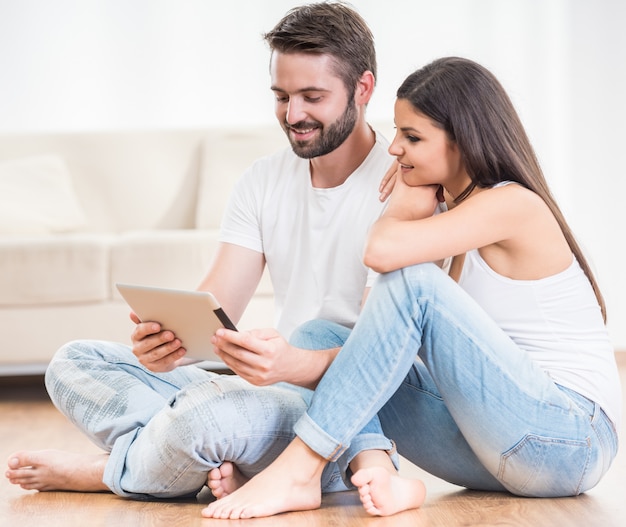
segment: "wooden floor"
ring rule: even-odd
[[[400,471],[406,475],[421,477],[427,485],[428,497],[422,509],[402,513],[388,518],[371,518],[364,513],[354,492],[339,493],[325,496],[321,510],[284,514],[272,517],[248,520],[210,520],[200,518],[200,510],[211,498],[207,492],[201,493],[197,501],[135,502],[106,493],[95,494],[25,491],[8,483],[3,474],[0,480],[0,527],[176,527],[211,526],[282,527],[373,526],[378,527],[541,526],[583,526],[622,527],[626,525],[626,451],[622,448],[611,469],[600,484],[586,494],[575,498],[547,499],[531,499],[517,498],[507,494],[472,492],[446,483],[423,472],[405,461]],[[5,461],[12,452],[19,449],[55,448],[85,452],[98,452],[50,403],[38,378],[24,384],[0,378],[0,461],[4,474]],[[626,353],[618,353],[622,382],[626,388]]]

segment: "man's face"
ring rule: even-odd
[[[344,84],[335,72],[333,59],[327,55],[273,52],[270,67],[272,90],[276,96],[275,113],[290,142],[294,152],[300,157],[308,159],[325,155],[333,151],[343,143],[354,129],[358,114],[352,92],[349,97]]]

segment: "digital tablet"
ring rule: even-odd
[[[186,362],[211,361],[223,362],[214,352],[210,340],[217,330],[223,327],[233,330],[237,330],[220,305],[215,297],[210,292],[181,290],[117,283],[117,289],[142,322],[154,321],[159,323],[163,329],[172,331],[181,342],[183,347],[187,350]]]

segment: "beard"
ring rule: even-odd
[[[349,100],[344,113],[333,123],[325,127],[323,124],[317,121],[301,121],[292,125],[283,122],[283,128],[287,135],[294,153],[298,156],[305,159],[309,159],[326,155],[333,151],[343,144],[354,129],[357,119],[357,113],[356,106],[354,102],[354,95]],[[314,128],[319,129],[319,134],[315,139],[303,141],[293,140],[290,134],[290,130],[307,130]]]

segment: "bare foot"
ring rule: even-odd
[[[415,479],[408,479],[392,474],[383,467],[373,467],[360,470],[353,475],[351,479],[352,483],[358,487],[361,503],[368,514],[375,516],[388,516],[406,510],[420,507],[425,500],[426,490],[422,481]]]
[[[292,443],[272,464],[233,493],[208,505],[202,512],[202,517],[226,519],[240,519],[269,516],[283,512],[310,510],[319,508],[321,504],[321,474],[326,462],[314,453],[308,458],[300,452],[292,457],[291,452]],[[299,442],[297,437],[294,442]]]
[[[27,490],[49,491],[62,490],[92,492],[108,491],[109,489],[102,481],[105,467],[108,460],[108,454],[79,454],[56,450],[43,450],[41,451],[23,451],[13,454],[8,460],[8,469],[5,475],[10,482]]]
[[[207,484],[215,498],[220,499],[227,496],[244,485],[248,481],[247,477],[243,476],[236,466],[230,462],[225,462],[218,468],[213,469],[209,472]]]

